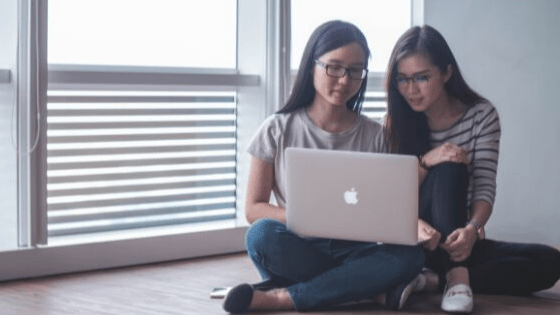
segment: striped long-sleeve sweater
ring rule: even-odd
[[[433,148],[447,142],[457,144],[466,151],[469,162],[468,168],[469,172],[468,207],[475,201],[481,200],[493,205],[496,193],[496,180],[498,161],[501,130],[498,112],[490,103],[482,103],[469,108],[461,119],[451,127],[446,130],[440,131],[431,131],[431,143]]]

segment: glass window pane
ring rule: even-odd
[[[411,24],[411,5],[410,0],[345,0],[343,6],[339,0],[294,0],[291,2],[292,8],[292,35],[291,68],[296,70],[299,65],[305,44],[315,28],[326,21],[337,19],[351,22],[361,29],[366,36],[372,55],[369,64],[370,72],[384,72],[393,46],[398,38]]]
[[[16,106],[14,99],[15,90],[12,85],[4,84],[0,83],[0,174],[3,174],[0,178],[0,219],[0,251],[8,249],[13,249],[17,247],[17,187],[18,183],[17,170],[17,122],[15,117],[13,111]]]
[[[24,152],[18,152],[18,116],[19,108],[17,104],[18,99],[17,94],[18,89],[15,81],[17,77],[18,25],[18,3],[14,1],[1,1],[0,6],[0,69],[5,76],[9,70],[9,76],[0,79],[0,197],[0,251],[7,250],[12,250],[18,247],[17,235],[18,229],[18,156],[25,157]]]
[[[236,68],[236,32],[237,2],[232,0],[210,0],[200,1],[166,0],[49,0],[48,35],[48,63],[54,64],[110,65],[131,66],[184,67],[221,68]]]

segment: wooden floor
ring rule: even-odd
[[[235,254],[200,259],[196,259],[125,268],[0,283],[0,314],[37,314],[42,315],[57,314],[116,314],[121,315],[132,314],[136,315],[151,314],[224,314],[219,300],[209,300],[210,289],[215,286],[231,286],[244,282],[257,282],[259,278],[254,268],[245,254]],[[512,315],[543,314],[560,315],[560,281],[554,288],[540,292],[534,297],[485,296],[475,295],[475,310],[472,314],[505,314]],[[375,304],[365,304],[330,311],[329,314],[446,314],[439,310],[439,296],[434,294],[420,294],[411,296],[404,310],[400,312],[387,311]],[[308,314],[325,314],[326,312],[305,313]]]

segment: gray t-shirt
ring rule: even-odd
[[[247,148],[247,152],[256,158],[274,164],[274,177],[273,193],[279,207],[285,207],[286,186],[284,150],[289,147],[312,148],[334,150],[368,152],[380,152],[379,139],[382,128],[380,124],[364,116],[360,115],[352,127],[340,133],[330,133],[316,126],[310,119],[303,108],[287,114],[275,114],[265,120]]]

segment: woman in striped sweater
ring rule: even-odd
[[[498,113],[491,103],[471,89],[463,79],[456,61],[446,41],[438,31],[429,26],[411,28],[400,37],[393,50],[389,63],[387,84],[388,110],[384,141],[388,152],[417,155],[419,159],[419,174],[421,186],[419,216],[419,238],[424,239],[427,257],[426,266],[436,272],[419,276],[425,288],[439,289],[444,291],[441,307],[444,311],[467,313],[473,311],[472,293],[524,295],[553,286],[560,276],[560,252],[548,246],[533,244],[514,244],[484,239],[484,227],[491,214],[496,192],[496,179],[501,131]]]

